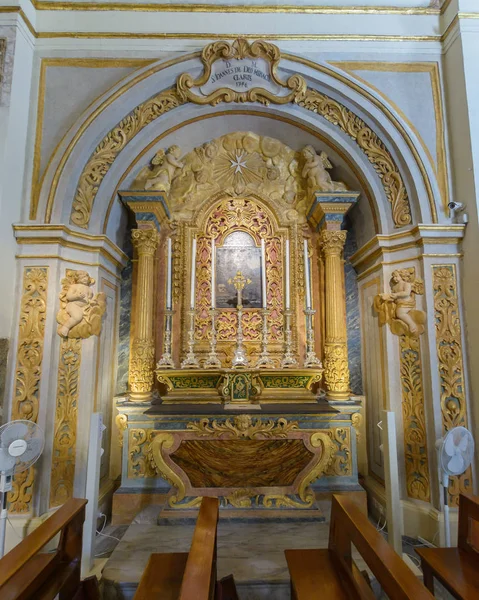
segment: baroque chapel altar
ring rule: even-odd
[[[360,195],[330,175],[333,167],[326,154],[310,145],[296,151],[277,139],[247,131],[236,131],[208,141],[184,155],[178,145],[158,149],[148,164],[139,170],[131,187],[118,193],[137,223],[131,234],[134,250],[134,301],[131,314],[131,348],[128,397],[118,399],[116,421],[122,433],[123,463],[121,487],[114,496],[113,513],[129,513],[167,493],[169,511],[198,506],[202,496],[220,496],[222,505],[233,509],[314,510],[317,491],[359,490],[357,478],[356,431],[361,421],[360,404],[351,398],[348,359],[343,251],[346,237],[343,220]]]

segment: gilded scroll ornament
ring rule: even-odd
[[[259,436],[264,438],[273,437],[286,437],[291,430],[299,429],[299,425],[296,421],[288,422],[285,418],[281,418],[274,420],[263,421],[259,418],[255,419],[248,415],[243,414],[227,419],[220,423],[215,419],[204,418],[187,424],[187,429],[195,432],[199,435],[204,435],[218,437],[236,437],[241,438],[254,439]]]
[[[467,409],[465,389],[460,313],[458,301],[456,267],[450,263],[446,265],[436,265],[432,266],[437,351],[441,389],[441,407],[443,427],[445,433],[457,425],[467,427]],[[462,476],[450,478],[449,492],[451,504],[458,505],[460,493],[472,491],[472,475],[470,467]]]
[[[91,288],[95,281],[87,272],[80,270],[66,270],[66,276],[62,281],[62,289],[59,296],[60,302],[60,307],[57,317],[59,335],[66,338],[80,338],[85,339],[93,335],[100,335],[102,319],[106,309],[106,295],[102,292],[94,294]]]
[[[92,209],[100,185],[117,156],[134,137],[145,127],[161,115],[181,105],[183,102],[173,88],[162,92],[153,98],[138,106],[104,137],[93,153],[81,174],[72,208],[70,219],[71,223],[85,229],[89,227]]]
[[[153,477],[155,473],[155,469],[149,458],[150,444],[155,435],[160,435],[156,431],[152,430],[137,428],[130,428],[128,431],[128,478],[144,478]]]
[[[73,491],[76,456],[76,441],[79,387],[79,376],[81,360],[81,338],[65,338],[61,340],[58,373],[53,448],[50,487],[50,507],[60,506],[69,499],[73,497]]]
[[[360,429],[363,421],[363,417],[361,413],[357,412],[358,413],[353,413],[351,416],[351,423],[355,430],[356,434],[356,439],[359,444],[361,441],[361,436]]]
[[[238,40],[232,44],[220,42],[207,46],[203,51],[204,75],[195,82],[189,73],[179,76],[176,89],[168,89],[140,105],[107,134],[96,148],[81,174],[70,218],[71,223],[83,228],[88,228],[95,199],[101,183],[117,156],[132,139],[146,126],[165,113],[189,101],[204,104],[226,102],[241,102],[248,101],[261,103],[276,102],[283,103],[292,102],[321,116],[352,138],[366,155],[381,180],[387,199],[391,203],[393,220],[397,228],[411,223],[410,205],[405,186],[398,168],[384,144],[366,123],[342,104],[314,89],[307,88],[303,78],[293,74],[286,83],[277,78],[276,71],[281,54],[277,47],[262,41],[257,41],[250,45],[244,40]],[[191,86],[198,85],[208,73],[212,63],[219,58],[239,58],[252,55],[260,56],[271,63],[271,79],[286,92],[284,96],[276,96],[264,88],[256,87],[246,93],[224,88],[202,97],[191,91]],[[184,158],[177,163],[185,163],[186,174],[180,177],[168,175],[168,182],[178,184],[179,195],[187,197],[196,187],[203,197],[215,178],[208,177],[201,163],[213,158],[217,149],[212,141],[199,149],[195,149],[197,164],[188,169]],[[286,165],[286,170],[283,174],[272,156],[266,165],[268,176],[264,183],[280,181],[280,197],[290,205],[298,195],[298,160],[289,161]],[[245,156],[239,147],[231,158],[238,165],[245,163]],[[235,186],[237,195],[241,193],[242,182]],[[188,218],[186,207],[183,218]],[[211,197],[213,191],[205,196]]]
[[[118,429],[118,438],[119,446],[123,448],[123,444],[124,432],[127,428],[128,420],[127,416],[121,413],[116,415],[115,419],[115,423]]]
[[[310,488],[310,484],[320,477],[324,473],[327,471],[330,466],[336,451],[336,446],[327,432],[316,432],[311,435],[310,441],[310,445],[314,448],[322,447],[321,458],[311,471],[307,472],[300,484],[298,494],[302,501],[310,505],[315,501],[315,496],[314,491]]]
[[[23,272],[22,293],[20,308],[18,344],[15,374],[14,393],[12,404],[12,420],[25,419],[37,422],[40,396],[39,387],[42,370],[47,296],[48,267],[26,267]],[[31,502],[34,479],[34,470],[32,466],[29,470],[15,475],[12,485],[12,490],[9,495],[9,510],[12,514],[32,512]]]
[[[173,469],[164,461],[162,449],[168,450],[174,445],[175,441],[174,435],[168,432],[158,432],[154,437],[149,447],[148,452],[150,467],[152,469],[175,488],[176,493],[168,499],[169,505],[172,507],[184,500],[186,495],[185,486],[183,481]],[[195,498],[197,505],[202,499]]]
[[[374,299],[374,307],[378,314],[380,326],[389,323],[392,333],[396,335],[409,334],[417,336],[424,332],[424,324],[426,320],[426,314],[424,311],[415,309],[416,305],[415,295],[424,293],[424,285],[422,280],[415,277],[415,269],[413,267],[395,270],[392,274],[390,281],[391,292],[377,295]]]
[[[350,476],[352,473],[351,437],[351,429],[348,427],[337,427],[329,430],[328,433],[335,447],[331,461],[324,475],[333,476]]]
[[[321,116],[334,125],[338,127],[354,140],[365,154],[380,178],[387,198],[391,205],[393,221],[396,227],[404,227],[412,222],[409,201],[407,194],[400,172],[391,155],[384,144],[365,122],[343,105],[316,90],[308,88],[304,95],[296,96],[295,101],[298,105]]]
[[[181,74],[177,81],[177,93],[184,102],[190,101],[202,105],[210,104],[214,106],[222,102],[258,102],[265,105],[273,104],[285,104],[293,101],[298,93],[305,93],[306,83],[303,77],[297,74],[290,76],[287,81],[280,80],[277,71],[281,56],[280,50],[277,46],[261,40],[257,40],[250,44],[246,39],[239,38],[231,44],[225,41],[219,41],[208,45],[203,49],[201,57],[204,71],[196,81],[189,73]],[[237,91],[229,87],[221,87],[204,96],[198,88],[204,87],[211,79],[213,63],[221,59],[228,62],[222,64],[228,69],[232,61],[250,59],[265,59],[269,73],[263,73],[264,80],[261,86],[252,87],[246,91]],[[270,82],[278,89],[278,94],[264,87]],[[251,72],[253,72],[256,63],[252,63]],[[200,93],[194,92],[195,87]],[[223,76],[223,71],[218,74]]]

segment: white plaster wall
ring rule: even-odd
[[[5,284],[0,300],[0,337],[10,338],[12,331],[12,311],[14,306],[15,252],[16,246],[11,225],[20,220],[24,194],[25,157],[30,105],[29,94],[32,74],[33,46],[30,33],[26,29],[22,21],[16,19],[13,23],[7,26],[5,32],[8,39],[8,66],[6,77],[10,85],[6,87],[0,110],[0,231],[1,249],[0,278]],[[15,43],[13,66],[11,60],[11,48]]]
[[[479,22],[475,20],[465,24],[461,23],[461,29],[455,33],[455,39],[449,46],[444,58],[446,82],[446,95],[448,118],[451,142],[451,152],[454,200],[465,204],[469,220],[464,241],[463,280],[465,326],[467,343],[467,359],[470,376],[470,385],[469,389],[471,413],[470,425],[476,440],[479,440],[479,372],[477,368],[479,361],[479,313],[477,309],[477,299],[479,295],[479,271],[477,261],[479,250],[479,79],[477,68],[479,57]],[[476,469],[479,468],[479,456],[476,452]]]

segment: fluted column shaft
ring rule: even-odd
[[[344,400],[350,397],[350,380],[348,362],[346,317],[346,302],[344,282],[343,257],[343,251],[346,239],[346,231],[338,230],[323,230],[320,235],[321,246],[324,259],[326,296],[325,301],[325,326],[326,330],[324,354],[324,380],[328,397],[334,400]]]
[[[137,229],[132,231],[132,240],[138,256],[137,269],[135,326],[135,335],[133,341],[129,372],[130,400],[135,401],[147,401],[151,399],[154,380],[155,354],[153,327],[154,288],[154,258],[158,243],[158,234],[156,229]]]

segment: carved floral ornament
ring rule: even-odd
[[[308,88],[303,77],[298,74],[293,75],[285,82],[280,79],[277,72],[281,54],[277,47],[263,41],[257,41],[250,44],[245,40],[239,39],[232,43],[218,42],[206,46],[202,53],[203,73],[196,81],[187,73],[180,76],[175,87],[163,91],[138,106],[107,134],[96,148],[82,171],[73,203],[70,219],[71,223],[85,229],[89,227],[92,210],[100,185],[118,155],[139,132],[162,115],[188,102],[200,104],[217,104],[221,102],[252,102],[281,104],[292,103],[317,114],[341,130],[355,142],[373,166],[379,177],[392,210],[392,216],[396,227],[406,226],[412,222],[409,201],[404,183],[398,168],[388,149],[371,128],[349,109],[337,101],[314,89]],[[162,151],[152,161],[152,171],[156,168],[151,186],[163,186],[163,191],[172,184],[175,172],[183,162],[179,157],[177,148],[173,147],[166,151]],[[310,156],[313,163],[302,175],[311,185],[318,180],[318,167],[323,173],[327,165],[327,156]],[[247,165],[249,170],[254,173],[255,157],[249,156]],[[203,185],[201,172],[194,171],[195,184]],[[241,152],[233,157],[238,166],[244,162]],[[238,176],[232,187],[246,184]],[[270,177],[275,175],[275,171],[271,166],[267,168]],[[244,83],[245,87],[238,90],[231,87]],[[288,198],[293,190],[284,190]],[[204,146],[205,154],[213,149]],[[251,75],[251,81],[244,78]],[[241,75],[243,79],[234,79]]]

